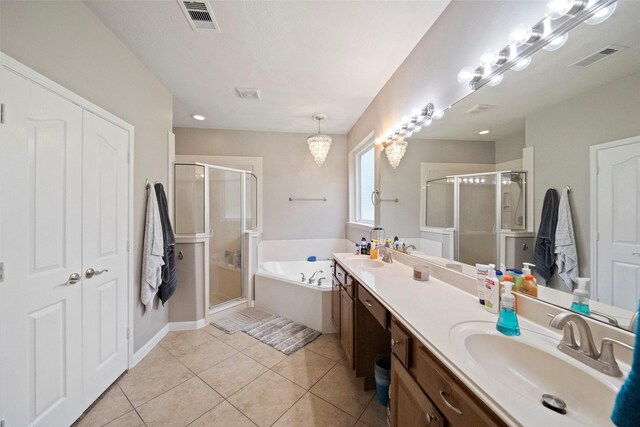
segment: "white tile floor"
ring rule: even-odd
[[[199,330],[172,332],[146,357],[115,384],[77,421],[76,426],[120,426],[125,427],[150,426],[321,426],[386,426],[386,409],[377,402],[373,391],[364,392],[361,383],[347,366],[340,343],[335,334],[323,335],[297,352],[287,356],[242,332],[228,336],[211,325]]]

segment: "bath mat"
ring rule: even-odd
[[[232,314],[211,322],[211,325],[215,326],[228,334],[232,334],[239,331],[249,328],[265,320],[271,319],[277,317],[268,312],[254,308],[248,308],[246,309]]]
[[[305,326],[280,317],[274,317],[276,318],[264,320],[258,324],[243,330],[249,335],[271,346],[285,354],[288,355],[303,347],[322,334],[321,333]]]

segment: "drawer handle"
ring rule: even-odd
[[[433,422],[437,420],[437,417],[427,412],[424,413],[425,417],[425,421],[427,425],[429,425],[433,423]]]
[[[450,409],[455,413],[460,416],[464,415],[463,414],[461,410],[451,404],[447,399],[444,391],[440,390],[439,394],[442,400],[447,406]]]
[[[365,303],[368,307],[372,307],[372,306],[371,302],[367,299],[365,299]]]
[[[341,272],[337,272],[338,277],[339,276],[342,276],[342,273]]]
[[[391,341],[391,346],[394,347],[397,345],[401,344],[403,342],[400,340],[396,340],[392,338]]]

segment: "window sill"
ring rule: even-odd
[[[374,226],[375,225],[371,224],[356,222],[349,221],[348,223],[347,221],[347,227],[349,227],[365,231],[371,231],[371,230]]]

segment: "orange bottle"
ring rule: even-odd
[[[521,292],[522,292],[533,297],[538,297],[538,293],[537,284],[533,275],[529,274],[525,274],[523,281],[521,283]]]

